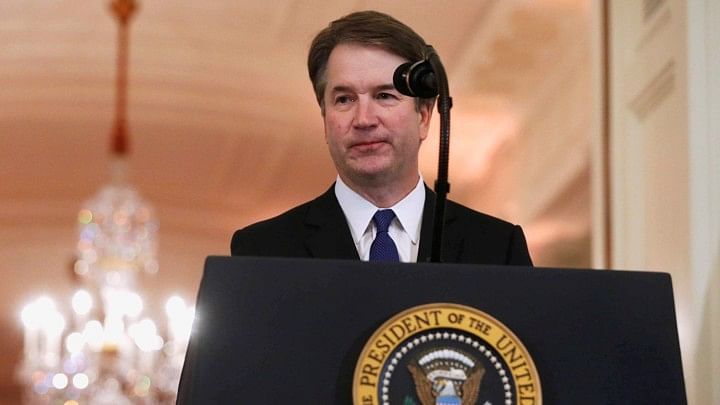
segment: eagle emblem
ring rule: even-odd
[[[416,393],[422,405],[475,405],[480,391],[480,386],[485,370],[482,364],[468,354],[453,348],[437,348],[420,356],[415,362],[410,362],[407,367],[411,375],[416,389]]]
[[[369,339],[358,358],[353,381],[353,405],[452,405],[529,404],[542,405],[542,395],[539,376],[532,359],[523,344],[511,330],[490,315],[474,308],[452,303],[432,303],[409,308],[388,319]]]

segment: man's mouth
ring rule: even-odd
[[[368,150],[366,151],[372,150],[381,146],[387,143],[386,141],[382,140],[367,140],[369,141],[365,141],[354,143],[351,147],[352,149],[363,150],[363,151]]]

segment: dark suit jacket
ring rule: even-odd
[[[334,193],[334,186],[317,198],[292,209],[274,218],[257,223],[235,232],[231,244],[232,255],[255,256],[300,257],[339,259],[359,259],[347,222]],[[445,226],[443,234],[442,261],[456,263],[514,265],[532,265],[525,238],[520,227],[491,216],[475,211],[448,200],[445,210]],[[418,261],[428,261],[431,254],[433,217],[435,194],[425,186],[426,194],[422,222]]]
[[[235,232],[231,244],[232,255],[346,259],[359,259],[346,219],[331,187],[328,191],[315,199],[292,209],[274,218],[251,225]],[[520,227],[490,216],[477,212],[448,200],[445,212],[445,224],[443,242],[443,261],[469,264],[532,265],[523,233]],[[426,197],[424,207],[418,261],[427,261],[431,253],[433,217],[435,194],[426,187]],[[197,352],[192,339],[187,353],[178,395],[177,404],[190,403],[192,395],[192,365]]]

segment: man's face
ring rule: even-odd
[[[407,60],[379,48],[353,44],[341,44],[334,48],[329,57],[326,74],[327,83],[323,97],[325,136],[332,159],[341,178],[348,184],[362,187],[393,186],[403,187],[414,186],[418,179],[418,153],[421,142],[426,138],[431,114],[429,107],[421,106],[418,111],[414,99],[400,94],[392,84],[394,70]]]

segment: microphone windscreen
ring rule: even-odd
[[[412,62],[406,62],[408,63],[401,64],[395,71],[393,75],[393,84],[398,91],[402,94],[413,97],[415,96],[408,84],[408,79],[410,67],[412,66]]]
[[[431,64],[426,60],[415,62],[416,63],[408,62],[401,65],[395,70],[393,77],[393,83],[396,89],[401,93],[408,96],[426,98],[434,97],[438,95],[437,83]]]

